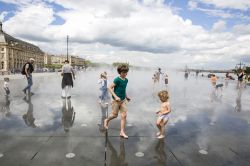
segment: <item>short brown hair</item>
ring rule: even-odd
[[[124,64],[120,64],[117,68],[117,72],[120,74],[123,73],[127,73],[129,70],[129,68],[127,64],[123,63]]]
[[[158,96],[162,102],[167,102],[169,98],[169,94],[168,91],[164,90],[163,90],[159,92],[158,91]]]

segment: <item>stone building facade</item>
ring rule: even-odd
[[[49,65],[53,64],[52,63],[52,56],[54,56],[46,53],[44,56],[44,64]]]
[[[70,64],[74,67],[84,67],[85,63],[85,59],[82,58],[77,56],[69,56],[69,58],[68,59]],[[54,64],[59,64],[63,65],[65,61],[66,59],[67,61],[67,56],[63,55],[59,56],[52,55],[54,56],[51,56],[51,63]]]
[[[11,72],[16,72],[21,70],[23,66],[29,59],[30,58],[34,58],[35,60],[35,69],[39,69],[43,67],[44,65],[44,58],[45,54],[44,53],[39,47],[24,41],[15,38],[11,36],[4,32],[2,26],[2,22],[0,22],[0,74],[7,74]]]

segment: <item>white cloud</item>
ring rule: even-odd
[[[247,35],[250,34],[250,24],[244,25],[246,24],[238,24],[240,25],[235,25],[233,28],[233,32],[239,34]]]
[[[192,10],[196,9],[198,6],[198,2],[194,1],[189,1],[188,4],[189,9]]]
[[[250,1],[248,0],[199,0],[204,3],[213,5],[218,8],[222,8],[235,9],[246,10],[250,9]]]
[[[221,17],[219,18],[228,19],[232,19],[232,18],[236,19],[240,19],[245,21],[249,21],[250,20],[250,16],[247,15],[242,12],[249,9],[249,5],[246,5],[249,3],[243,3],[243,1],[237,2],[239,1],[224,1],[216,0],[212,1],[208,0],[199,0],[197,1],[191,0],[188,2],[188,6],[190,10],[196,10],[201,11],[205,13],[210,16]],[[239,9],[242,11],[233,11],[230,9]],[[239,6],[242,6],[242,7],[242,8],[239,8]],[[238,4],[239,5],[234,5],[234,4]],[[244,9],[243,6],[246,7]]]
[[[0,17],[0,21],[3,21],[6,16],[7,16],[8,12],[4,11],[2,13],[1,11]]]
[[[216,32],[220,32],[225,30],[226,28],[226,22],[222,20],[220,20],[218,21],[213,24],[212,31]]]
[[[40,41],[46,40],[52,37],[50,33],[48,32],[50,31],[48,28],[49,24],[53,21],[54,17],[53,16],[53,10],[42,3],[36,4],[32,4],[32,3],[29,5],[24,5],[20,6],[19,11],[16,11],[15,16],[5,22],[6,29],[13,34],[17,36],[31,40],[38,40],[36,41],[42,40]]]
[[[57,3],[67,9],[56,13],[52,6],[43,2],[39,3],[37,2],[26,5],[20,4],[19,9],[14,16],[4,23],[4,30],[8,33],[38,45],[46,52],[61,54],[66,53],[66,35],[70,36],[69,50],[70,54],[78,55],[95,61],[111,63],[117,61],[126,61],[136,65],[153,66],[184,67],[187,63],[191,66],[213,65],[218,67],[222,64],[232,68],[239,57],[244,56],[249,51],[248,46],[250,42],[249,38],[244,38],[244,34],[232,32],[221,32],[226,28],[226,23],[222,21],[215,23],[212,31],[207,31],[201,26],[193,25],[191,20],[185,20],[179,16],[173,13],[170,7],[164,5],[162,1],[143,1],[139,3],[138,1],[127,0],[115,1],[117,0],[103,1],[94,0],[90,1],[85,0],[81,1],[75,0],[70,1],[64,0],[49,1]],[[62,25],[51,25],[54,20],[54,15],[60,16],[66,22]]]

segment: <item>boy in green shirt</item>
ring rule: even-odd
[[[126,77],[129,70],[128,65],[124,64],[122,64],[118,66],[117,71],[120,76],[116,77],[113,82],[108,89],[111,94],[113,99],[112,104],[112,112],[104,121],[104,126],[107,130],[108,128],[109,121],[117,117],[118,115],[119,110],[121,114],[121,125],[120,136],[127,139],[128,137],[125,133],[125,129],[127,110],[126,105],[127,101],[130,101],[130,99],[127,95],[126,92],[126,88],[128,81],[128,80]]]

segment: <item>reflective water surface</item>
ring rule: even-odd
[[[83,165],[111,165],[115,166],[124,165],[215,165],[250,165],[250,86],[237,88],[237,81],[225,81],[221,78],[218,82],[224,84],[223,89],[215,89],[211,84],[209,78],[190,74],[188,79],[184,79],[184,73],[178,72],[168,72],[169,84],[165,85],[161,78],[159,83],[153,84],[152,77],[154,71],[129,70],[127,92],[132,100],[128,105],[127,125],[126,129],[129,139],[125,140],[119,137],[120,123],[120,117],[111,121],[108,133],[103,127],[103,121],[111,109],[109,104],[103,103],[98,103],[99,87],[97,83],[102,70],[97,71],[91,70],[83,72],[78,72],[75,81],[71,99],[61,99],[61,76],[56,73],[45,77],[34,77],[34,85],[32,90],[35,94],[31,96],[24,96],[21,90],[26,84],[26,79],[10,80],[11,95],[8,97],[4,96],[4,92],[1,88],[0,105],[0,154],[4,154],[0,159],[0,165]],[[157,91],[167,89],[170,94],[170,101],[172,110],[170,120],[167,126],[167,135],[164,139],[160,140],[155,137],[157,130],[155,123],[156,119],[155,111],[159,108],[160,102],[157,96]],[[110,83],[117,76],[116,71],[106,69]],[[76,157],[69,159],[64,156],[69,153],[74,153]],[[135,154],[139,152],[145,155],[140,157]]]

